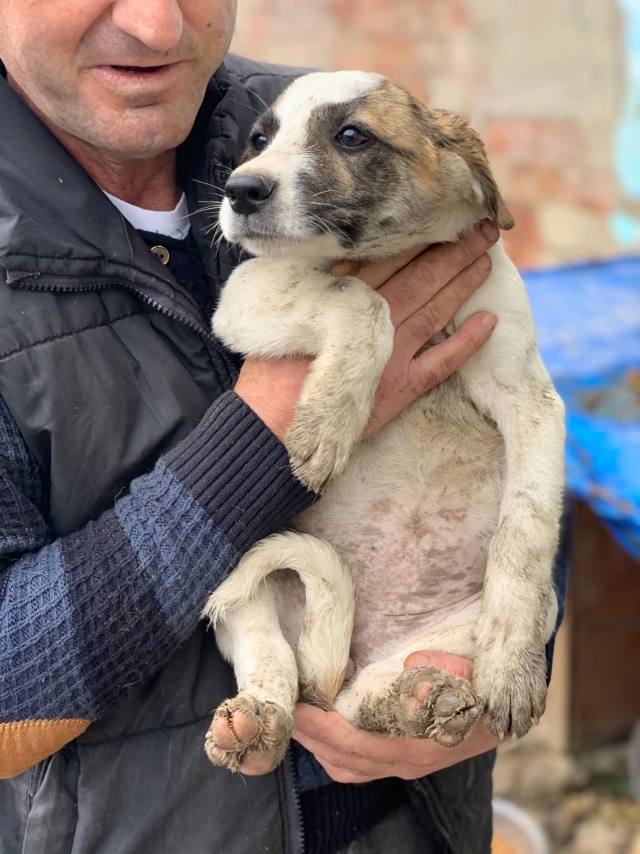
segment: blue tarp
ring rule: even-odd
[[[640,256],[523,273],[538,331],[539,347],[546,365],[567,407],[567,477],[571,491],[590,505],[628,552],[640,561]]]

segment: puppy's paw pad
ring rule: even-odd
[[[417,738],[431,738],[444,747],[452,747],[462,743],[469,734],[482,713],[483,705],[467,680],[452,676],[443,671],[432,668],[412,668],[405,671],[392,685],[388,697],[377,703],[370,698],[366,699],[360,711],[360,725],[368,729],[375,728],[367,724],[367,718],[376,722],[375,730]]]
[[[463,742],[470,732],[482,712],[483,704],[474,692],[470,683],[464,679],[452,676],[442,671],[434,670],[432,675],[425,679],[424,668],[415,668],[404,672],[400,679],[404,686],[409,687],[414,695],[421,703],[414,718],[414,725],[422,726],[426,725],[424,735],[434,740],[442,746],[453,747]]]
[[[243,771],[253,774],[267,773],[277,767],[283,757],[291,735],[293,724],[290,716],[276,704],[257,700],[249,695],[239,695],[234,699],[225,701],[217,709],[205,739],[205,752],[214,765],[226,767],[233,771]]]

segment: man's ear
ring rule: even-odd
[[[489,219],[495,222],[501,230],[509,230],[514,227],[515,222],[499,191],[489,165],[484,145],[479,136],[461,117],[443,110],[431,110],[427,113],[431,119],[429,135],[436,146],[446,149],[464,160],[470,171],[472,189],[476,200],[485,207]]]

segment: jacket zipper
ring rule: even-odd
[[[296,854],[304,854],[305,850],[305,841],[302,812],[299,793],[297,787],[296,778],[295,765],[291,749],[289,748],[286,753],[286,761],[289,771],[291,793],[294,806],[297,835],[298,848]]]
[[[182,311],[176,310],[174,302],[159,295],[152,296],[139,286],[120,280],[95,281],[87,285],[77,286],[77,279],[70,279],[63,277],[46,277],[37,272],[31,273],[16,271],[7,272],[7,283],[25,289],[39,291],[68,292],[81,292],[96,291],[109,288],[121,288],[134,293],[145,302],[160,312],[189,326],[214,347],[223,360],[231,375],[235,377],[235,371],[231,365],[226,354],[217,340],[204,325]]]
[[[52,760],[52,756],[49,756],[36,765],[33,771],[28,790],[28,803],[27,807],[29,813],[30,812],[34,799],[44,781],[47,771]]]

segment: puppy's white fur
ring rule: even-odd
[[[385,300],[358,279],[328,272],[337,260],[383,257],[423,242],[450,242],[487,216],[507,228],[513,223],[492,180],[480,141],[456,116],[426,110],[379,75],[344,72],[309,76],[293,83],[276,104],[270,118],[267,149],[250,157],[233,175],[268,175],[275,188],[266,204],[249,214],[235,212],[227,199],[220,218],[226,237],[260,256],[241,265],[227,283],[214,319],[214,331],[231,348],[247,356],[279,357],[301,353],[316,356],[285,443],[297,474],[308,486],[326,489],[321,501],[294,521],[298,533],[279,534],[256,545],[211,598],[204,613],[215,623],[220,648],[235,667],[241,696],[250,696],[268,729],[266,709],[276,705],[289,720],[301,686],[304,696],[372,730],[434,735],[442,744],[457,743],[442,716],[423,731],[406,717],[399,680],[406,655],[420,649],[439,649],[475,659],[473,687],[493,731],[523,735],[545,707],[545,644],[555,624],[556,604],[551,581],[563,492],[564,409],[541,362],[523,282],[500,243],[490,250],[492,273],[456,315],[444,334],[450,333],[478,310],[491,311],[499,320],[491,339],[457,374],[414,403],[375,436],[361,441],[381,372],[391,352],[394,332]],[[366,152],[342,150],[335,135],[346,126],[364,127],[373,140]],[[211,759],[232,768],[248,750],[266,749],[255,742],[224,751],[214,742]],[[379,199],[361,180],[376,164]],[[340,692],[350,650],[356,673]],[[280,570],[296,570],[306,589],[306,605],[297,578]],[[383,159],[375,146],[386,146]]]

